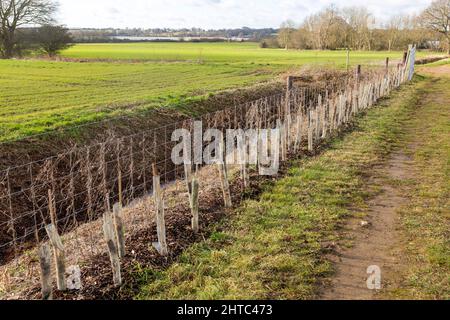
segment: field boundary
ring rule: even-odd
[[[111,137],[103,142],[85,147],[76,147],[54,157],[0,171],[0,229],[6,233],[0,240],[1,261],[7,268],[0,267],[8,274],[6,278],[20,278],[23,287],[30,287],[39,277],[38,259],[28,262],[34,265],[28,275],[16,268],[12,277],[7,265],[23,263],[23,252],[39,245],[48,246],[50,235],[51,245],[62,262],[55,271],[60,278],[65,276],[65,265],[80,266],[91,258],[105,253],[107,247],[104,242],[100,218],[112,211],[112,204],[131,208],[144,199],[156,202],[153,208],[148,204],[143,216],[134,216],[127,220],[121,209],[115,210],[114,226],[120,225],[119,220],[124,220],[128,234],[141,232],[150,211],[157,212],[158,242],[160,255],[165,256],[164,208],[168,207],[161,204],[166,196],[158,191],[161,187],[167,190],[174,184],[188,182],[188,186],[197,179],[204,185],[208,175],[221,184],[225,206],[229,208],[231,195],[228,185],[229,175],[227,166],[205,166],[199,171],[208,174],[203,176],[191,167],[172,164],[171,153],[176,143],[170,138],[175,129],[184,129],[194,135],[196,123],[201,119],[203,132],[212,127],[223,132],[229,129],[280,129],[280,162],[286,162],[289,152],[298,153],[301,143],[306,142],[308,151],[312,152],[317,144],[347,126],[357,114],[369,108],[403,83],[411,80],[414,69],[415,51],[412,47],[404,64],[371,72],[362,77],[360,67],[355,76],[339,84],[326,87],[294,87],[295,78],[289,76],[286,93],[264,98],[239,106],[235,106],[209,114],[167,125],[161,128],[124,137]],[[109,251],[115,276],[115,284],[120,286],[120,257],[115,256],[116,248],[110,246]],[[241,165],[237,170],[241,175],[245,190],[248,179],[249,165]],[[190,187],[181,191],[179,186],[174,193],[190,195],[189,206],[192,211],[195,207]],[[77,233],[84,225],[97,225],[95,229],[87,230],[86,234]],[[64,291],[64,285],[58,281],[58,289]],[[119,235],[125,232],[119,227],[115,232]],[[57,254],[57,249],[65,253],[66,257]],[[41,263],[49,260],[41,255]],[[197,209],[199,199],[197,193]]]

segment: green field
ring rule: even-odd
[[[93,59],[87,62],[57,62],[33,60],[0,60],[0,142],[40,133],[57,128],[85,123],[132,112],[137,112],[158,106],[183,103],[183,99],[204,97],[222,90],[241,87],[273,79],[279,74],[293,67],[308,64],[330,64],[341,68],[345,65],[346,53],[342,51],[292,51],[269,49],[261,49],[254,43],[232,44],[217,43],[211,44],[197,43],[146,43],[142,44],[97,44],[77,45],[62,53],[65,58]],[[397,59],[401,57],[401,52],[351,52],[351,64],[381,63],[386,56]]]
[[[300,65],[307,64],[334,64],[342,66],[346,63],[346,51],[304,51],[276,49],[260,49],[257,43],[127,43],[125,44],[84,44],[73,47],[64,52],[63,56],[68,58],[87,59],[138,60],[165,62],[182,61],[201,61],[209,63],[252,64]],[[402,53],[396,52],[351,52],[352,63],[368,64],[376,60],[381,61],[387,57],[400,58]]]

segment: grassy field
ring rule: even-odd
[[[291,162],[292,166],[287,175],[273,185],[268,185],[259,200],[248,200],[226,221],[216,226],[210,238],[193,246],[183,254],[173,266],[166,270],[140,270],[136,275],[142,284],[138,299],[309,299],[317,297],[322,279],[333,275],[333,266],[326,260],[327,245],[337,242],[351,246],[348,239],[337,232],[344,221],[352,217],[364,218],[366,202],[377,193],[369,188],[367,175],[373,167],[385,162],[392,152],[405,145],[411,139],[424,139],[415,152],[417,172],[411,192],[412,202],[401,212],[402,220],[401,228],[409,244],[406,248],[402,246],[402,258],[406,258],[398,275],[402,282],[401,291],[385,293],[393,298],[448,299],[448,258],[448,214],[444,213],[448,198],[448,106],[445,102],[448,96],[448,81],[442,80],[437,83],[434,79],[418,77],[415,83],[404,87],[390,98],[381,102],[382,108],[371,109],[366,116],[359,119],[355,131],[332,142],[331,149],[314,158]],[[432,94],[434,89],[439,95],[441,102],[436,101],[430,106],[417,107],[425,94]],[[356,206],[363,211],[355,211]]]
[[[43,132],[50,129],[92,121],[172,103],[179,103],[185,99],[199,97],[222,90],[245,86],[271,79],[281,70],[274,67],[242,65],[237,66],[223,65],[180,63],[142,63],[138,64],[120,63],[86,63],[27,61],[0,61],[0,141]]]
[[[183,103],[185,99],[204,97],[222,90],[236,88],[270,80],[288,69],[305,64],[329,64],[339,67],[345,66],[345,52],[293,51],[266,49],[259,49],[256,43],[230,44],[216,43],[212,44],[173,43],[143,44],[94,44],[78,45],[63,52],[63,57],[83,59],[96,59],[85,63],[73,62],[58,62],[27,60],[0,60],[0,142],[40,133],[57,128],[85,123],[132,112],[137,112],[162,105]],[[397,59],[401,57],[401,52],[353,52],[351,56],[351,64],[381,63],[386,56]],[[97,59],[115,60],[102,62]]]
[[[276,49],[260,49],[257,43],[128,43],[126,44],[81,44],[67,50],[63,53],[63,57],[82,59],[140,60],[153,61],[201,61],[209,63],[224,63],[233,64],[240,63],[247,64],[292,65],[315,64],[330,64],[342,66],[346,65],[346,51],[304,51]],[[387,57],[396,58],[402,57],[400,52],[351,52],[352,64],[367,64],[377,60],[381,61]]]

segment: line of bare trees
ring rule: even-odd
[[[70,45],[72,41],[67,29],[62,26],[54,25],[54,15],[57,10],[58,6],[57,2],[50,0],[0,0],[0,58],[6,59],[21,55],[25,50],[39,50],[51,56],[53,56],[63,49]]]
[[[279,47],[287,49],[310,49],[327,50],[343,49],[366,50],[394,50],[403,49],[407,44],[414,43],[421,48],[428,48],[436,50],[446,50],[450,55],[450,0],[435,0],[421,15],[414,15],[395,16],[383,24],[378,24],[374,16],[364,7],[352,7],[338,8],[333,5],[326,8],[315,14],[309,16],[297,27],[295,21],[287,21],[283,23],[276,38],[264,39],[261,43],[261,47]]]

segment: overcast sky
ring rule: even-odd
[[[146,28],[161,27],[182,28],[200,27],[208,29],[248,27],[278,27],[285,19],[292,19],[297,22],[301,22],[305,16],[333,3],[340,7],[364,4],[377,18],[386,19],[393,15],[408,13],[418,13],[430,4],[433,0],[302,0],[59,0],[60,6],[58,17],[59,22],[69,27],[114,27],[118,28],[135,27]]]

